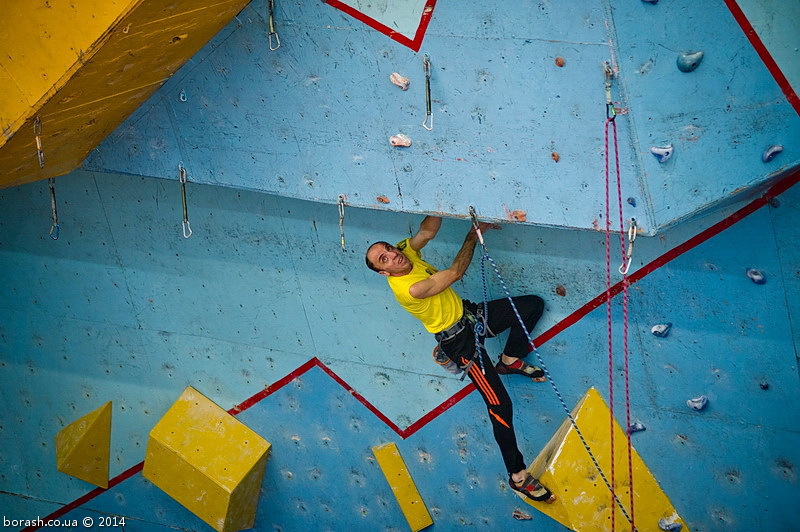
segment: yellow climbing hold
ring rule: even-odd
[[[143,472],[143,476],[216,530],[223,532],[252,528],[254,524],[260,490],[266,463],[271,444],[193,388],[189,386],[150,432]]]
[[[615,512],[615,531],[631,531],[630,521],[613,501],[610,491],[591,459],[571,422],[567,418],[528,469],[559,498],[552,504],[529,502],[534,507],[572,530],[581,531],[611,530],[611,511]],[[637,452],[632,450],[632,460],[634,495],[634,524],[638,530],[659,530],[658,521],[683,524],[684,529],[688,529]],[[590,388],[571,413],[575,421],[607,479],[611,482],[610,410],[596,388]],[[614,492],[630,517],[630,490],[626,433],[615,420],[614,425],[614,454],[615,480]]]
[[[112,405],[111,401],[68,425],[58,432],[55,438],[57,466],[58,470],[102,488],[108,488]]]
[[[433,521],[412,479],[395,443],[391,442],[379,446],[373,447],[372,450],[412,531],[416,532],[432,525]]]

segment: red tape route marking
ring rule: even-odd
[[[726,5],[752,45],[779,86],[789,102],[798,114],[800,114],[800,98],[784,75],[742,10],[739,6],[736,0],[724,0]]]
[[[469,384],[405,429],[401,429],[340,377],[323,363],[314,357],[281,379],[227,411],[234,416],[250,408],[314,367],[318,367],[346,390],[403,439],[409,437],[468,395],[474,390],[474,385]],[[633,273],[627,279],[629,285],[639,281],[654,271],[690,250],[707,241],[766,205],[773,199],[789,189],[800,181],[800,168],[796,168],[771,187],[761,196],[722,220],[668,251]],[[577,322],[606,301],[606,292],[604,291],[536,338],[534,343],[537,347],[545,343]],[[101,488],[96,488],[44,518],[43,522],[58,519],[108,490]],[[110,480],[109,489],[117,485],[143,470],[143,461]],[[620,281],[611,288],[612,298],[622,291],[623,285]],[[38,530],[39,526],[23,528],[24,532]]]
[[[339,0],[325,0],[325,3],[342,11],[352,17],[364,23],[375,30],[408,47],[414,51],[418,52],[434,10],[436,0],[427,0],[422,13],[414,38],[410,39],[404,35],[392,29],[387,26]]]

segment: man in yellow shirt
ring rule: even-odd
[[[462,278],[472,260],[477,240],[475,228],[469,231],[450,268],[438,270],[423,260],[420,250],[438,233],[442,222],[441,217],[427,216],[422,222],[417,233],[394,246],[382,241],[372,244],[367,250],[365,259],[368,267],[386,277],[389,285],[401,306],[421,321],[427,330],[435,335],[438,345],[434,352],[438,351],[467,373],[486,403],[494,434],[509,475],[509,486],[532,500],[552,503],[556,497],[526,470],[526,465],[518,448],[512,421],[513,404],[498,374],[521,374],[539,381],[544,381],[544,373],[540,368],[527,364],[523,359],[531,349],[529,338],[520,325],[507,298],[488,302],[488,315],[484,324],[486,337],[491,337],[509,329],[508,340],[497,364],[493,365],[481,342],[480,354],[483,370],[476,360],[475,324],[482,309],[476,304],[460,298],[451,285]],[[542,314],[544,305],[539,296],[528,295],[512,298],[528,332],[532,329]],[[493,224],[479,223],[479,231],[500,228]]]

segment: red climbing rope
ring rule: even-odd
[[[612,117],[606,119],[605,126],[605,246],[606,271],[605,275],[606,289],[606,307],[607,323],[608,357],[609,399],[610,423],[610,455],[611,459],[610,470],[610,485],[612,500],[615,500],[615,447],[614,414],[613,357],[612,324],[611,267],[611,249],[610,240],[611,232],[610,209],[610,198],[609,155],[608,151],[609,143],[609,124],[613,124],[615,130],[615,123]],[[611,531],[615,531],[615,518],[616,510],[612,503],[611,508]]]
[[[629,258],[625,243],[625,231],[622,204],[622,192],[617,131],[613,113],[605,121],[605,197],[606,201],[605,212],[606,221],[605,240],[606,262],[606,294],[608,349],[610,428],[611,484],[612,501],[617,498],[614,491],[615,481],[614,393],[614,360],[612,314],[611,250],[610,178],[609,159],[609,125],[613,133],[614,158],[616,174],[618,212],[619,216],[619,235],[623,268],[619,269],[623,276],[622,282],[623,300],[623,349],[626,423],[628,470],[630,512],[629,516],[632,530],[636,530],[634,516],[634,490],[632,456],[632,447],[629,428],[631,424],[630,405],[628,325],[629,319],[629,300],[627,272],[627,266]],[[611,512],[611,531],[615,530],[615,510]]]

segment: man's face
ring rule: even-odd
[[[379,271],[383,275],[391,275],[395,276],[408,274],[412,268],[412,264],[400,250],[390,244],[382,243],[376,243],[368,250],[367,255],[370,261]]]

